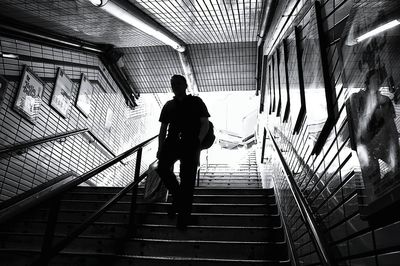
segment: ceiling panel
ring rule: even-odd
[[[199,43],[247,42],[257,40],[258,27],[264,0],[177,0],[173,1],[167,0],[128,0],[132,3],[169,30],[185,42],[190,44]]]
[[[241,42],[239,43],[227,43],[205,44],[195,44],[189,46],[190,57],[193,67],[200,92],[223,91],[239,91],[254,90],[256,83],[256,62],[257,42]]]
[[[129,73],[129,77],[132,81],[136,89],[141,93],[160,93],[171,92],[170,87],[170,78],[175,74],[183,74],[184,73],[181,65],[178,53],[173,48],[163,45],[165,46],[136,47],[128,48],[120,48],[119,50],[124,53],[123,60],[126,67]]]
[[[94,6],[87,0],[0,0],[0,15],[14,19],[18,21],[60,34],[70,36],[91,42],[112,44],[119,47],[163,45],[163,43],[135,28],[121,21],[110,15],[101,9]]]

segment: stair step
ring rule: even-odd
[[[77,266],[100,265],[127,266],[137,265],[146,266],[158,266],[163,265],[186,266],[268,266],[290,266],[290,262],[287,260],[248,260],[226,259],[199,258],[193,257],[181,257],[177,256],[159,257],[137,256],[131,255],[122,255],[106,253],[74,252],[76,253],[66,252],[62,252],[50,261],[50,266]],[[13,266],[27,265],[32,259],[40,253],[38,251],[30,250],[19,251],[13,250],[0,250],[0,261],[11,261],[6,265]]]
[[[272,259],[277,260],[286,258],[287,254],[286,246],[284,242],[267,242],[263,241],[257,242],[232,241],[180,240],[162,239],[130,238],[123,241],[115,238],[109,238],[102,236],[89,236],[81,235],[63,250],[67,252],[79,252],[83,251],[88,252],[108,253],[115,252],[128,253],[131,255],[135,255],[156,257],[163,256],[172,256],[178,254],[182,257],[198,257],[205,258],[209,257],[223,259]],[[9,249],[22,248],[20,249],[40,248],[44,237],[40,235],[31,234],[29,237],[18,235],[3,236],[0,248]],[[56,235],[53,243],[57,243],[65,237],[65,235]]]
[[[275,204],[275,199],[274,195],[256,194],[245,194],[241,195],[229,194],[220,195],[216,194],[199,194],[194,196],[194,203],[226,203],[249,204],[262,203],[271,204]],[[73,200],[86,200],[84,201],[105,200],[110,199],[116,194],[106,193],[98,193],[94,194],[84,193],[77,193],[69,193],[65,195],[64,199]],[[132,196],[128,194],[122,197],[121,201],[130,201]],[[137,197],[138,202],[145,202],[143,199],[143,194],[139,193]]]
[[[189,230],[183,232],[176,229],[175,225],[149,224],[137,225],[136,237],[149,238],[174,239],[177,240],[192,240],[196,239],[201,240],[241,241],[284,241],[283,236],[282,227],[274,227],[234,226],[213,226],[191,225]],[[127,225],[122,223],[109,223],[97,222],[89,227],[81,234],[91,236],[99,235],[112,238],[123,236],[126,232]],[[19,235],[27,237],[32,234],[41,235],[43,236],[46,228],[46,222],[29,222],[24,224],[18,223],[13,227],[2,228],[2,232],[0,232],[1,239],[5,239],[6,236],[13,235]],[[67,234],[81,224],[77,222],[61,222],[57,224],[56,233],[61,234]]]
[[[272,215],[262,214],[228,214],[206,213],[192,213],[198,220],[200,225],[233,225],[240,226],[244,225],[259,226],[279,226],[280,222],[279,215],[271,214]],[[168,217],[166,212],[136,212],[135,216],[139,223],[152,224],[175,224],[175,220]],[[86,210],[81,210],[73,209],[71,210],[61,210],[58,216],[58,221],[70,222],[83,221],[93,213]],[[127,223],[129,218],[129,212],[125,211],[106,211],[97,221],[116,223],[116,222]],[[41,212],[37,212],[27,217],[30,221],[45,222],[47,221],[47,214],[46,210]]]
[[[237,204],[229,203],[231,204],[217,203],[194,203],[193,206],[192,211],[198,213],[202,212],[211,213],[247,213],[270,214],[277,214],[277,208],[276,204]],[[106,201],[97,201],[67,200],[63,200],[61,204],[61,209],[72,209],[77,207],[78,205],[80,210],[89,210],[91,211],[99,209]],[[146,211],[167,212],[171,205],[171,203],[158,202],[160,203],[138,203],[136,207],[136,211]],[[127,201],[122,202],[118,202],[112,206],[110,210],[121,211],[129,211],[130,209],[131,203]]]

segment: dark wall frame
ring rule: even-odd
[[[275,59],[274,72],[274,81],[275,89],[277,92],[277,108],[276,115],[277,117],[281,116],[282,103],[281,94],[280,74],[280,65],[279,46],[275,51],[273,55],[274,59]]]
[[[302,63],[301,61],[302,57],[300,47],[300,30],[298,26],[295,26],[294,29],[295,39],[296,53],[297,63],[298,75],[299,85],[301,104],[300,110],[297,118],[294,125],[293,134],[298,134],[301,128],[302,123],[305,117],[306,111],[305,93],[304,89],[303,70]]]
[[[273,108],[273,103],[272,86],[272,67],[271,60],[269,57],[268,62],[268,71],[267,75],[268,81],[268,86],[269,100],[268,98],[269,104],[269,115],[273,114],[272,113]]]
[[[288,69],[287,64],[288,60],[287,41],[285,38],[280,45],[281,49],[281,61],[282,59],[284,70],[283,68],[284,73],[283,77],[285,81],[285,87],[280,89],[285,90],[286,90],[286,94],[287,98],[286,99],[286,103],[283,103],[283,113],[282,120],[284,123],[288,121],[288,119],[290,111],[290,91],[289,86]]]
[[[265,101],[267,81],[268,63],[268,56],[266,55],[265,54],[262,58],[262,72],[261,81],[260,96],[260,100],[259,113],[263,113],[265,108]]]
[[[316,141],[312,150],[312,154],[318,155],[321,151],[335,123],[338,112],[336,104],[335,106],[336,93],[332,86],[329,72],[328,59],[327,61],[328,56],[325,47],[327,47],[324,34],[322,23],[321,8],[321,4],[316,0],[305,15],[309,14],[311,11],[316,13],[310,15],[315,17],[316,29],[317,38],[317,43],[321,70],[321,75],[322,81],[324,88],[326,108],[326,119],[322,128],[317,137]],[[301,49],[301,41],[304,36],[301,36],[302,30],[299,25],[297,26],[298,46]],[[302,69],[302,85],[304,89],[304,96],[307,90],[303,74],[303,71],[309,71],[308,69]],[[300,54],[300,58],[299,61],[302,68],[303,68],[303,54]],[[309,20],[307,24],[312,23],[312,19]],[[312,27],[309,24],[308,27]],[[307,102],[305,102],[306,106],[307,106]],[[310,102],[308,104],[310,107]],[[307,110],[312,111],[314,110]]]
[[[272,112],[273,114],[276,110],[277,105],[276,101],[276,97],[275,80],[275,61],[273,56],[271,56],[270,63],[271,61],[271,66],[270,71],[271,75],[270,76],[270,85],[272,93]]]

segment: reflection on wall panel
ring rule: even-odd
[[[365,202],[365,175],[362,171],[376,171],[374,163],[364,164],[368,168],[362,169],[359,156],[352,146],[349,127],[351,117],[346,109],[345,102],[353,92],[366,91],[365,74],[368,68],[386,69],[386,75],[380,75],[380,79],[373,79],[376,83],[381,82],[379,99],[388,104],[387,98],[392,102],[394,107],[390,115],[385,116],[385,121],[389,120],[398,127],[397,101],[399,51],[394,48],[398,43],[399,27],[388,31],[384,37],[364,43],[369,49],[362,50],[364,44],[347,41],[342,43],[346,23],[353,20],[356,15],[350,13],[353,5],[360,5],[361,11],[355,14],[366,19],[358,19],[359,25],[354,27],[352,32],[355,38],[382,24],[376,23],[367,30],[365,25],[376,17],[388,21],[400,18],[400,5],[399,1],[373,0],[364,1],[338,0],[322,1],[322,11],[325,35],[328,40],[326,49],[331,81],[335,84],[336,96],[335,102],[338,112],[337,119],[320,153],[316,155],[311,153],[315,139],[312,137],[313,129],[307,121],[313,119],[312,115],[326,115],[321,113],[312,114],[313,106],[320,104],[310,95],[314,92],[309,88],[307,99],[311,101],[307,106],[306,122],[301,125],[297,134],[293,135],[295,110],[299,109],[294,92],[290,89],[290,116],[287,123],[276,122],[273,133],[299,187],[312,210],[337,265],[397,265],[400,251],[400,223],[397,218],[385,223],[368,223],[364,212]],[[319,264],[319,259],[307,235],[305,226],[300,216],[280,166],[270,154],[275,173],[275,184],[278,199],[282,204],[282,212],[285,217],[295,242],[296,252],[302,265],[312,265]],[[315,84],[315,90],[321,86],[320,74],[309,66],[314,66],[312,45],[310,42],[304,51],[304,55],[303,67],[305,83]],[[293,63],[291,57],[294,53],[294,37],[291,33],[292,27],[286,34],[289,54],[288,63],[289,84],[293,84]],[[379,179],[392,178],[389,165],[382,156],[378,168],[383,174]],[[368,115],[368,111],[358,113],[357,120]],[[380,187],[387,190],[395,187],[399,175],[390,188]],[[306,3],[301,14],[311,6]],[[396,211],[380,216],[394,216]],[[382,143],[393,137],[386,133],[386,138]],[[375,188],[379,188],[376,183],[386,183],[381,181],[376,181]],[[300,19],[295,20],[294,25],[298,25]],[[312,25],[305,23],[303,29]],[[345,69],[347,78],[342,77]],[[383,149],[381,154],[388,154]],[[343,49],[342,44],[348,46]],[[383,193],[377,190],[376,194]]]
[[[0,182],[0,201],[3,201],[66,172],[73,171],[81,174],[95,167],[123,151],[141,142],[157,133],[154,129],[148,130],[145,124],[150,122],[144,119],[145,114],[142,109],[140,116],[131,115],[137,111],[127,108],[122,94],[109,74],[95,55],[69,51],[7,38],[0,37],[0,52],[17,54],[20,59],[0,58],[0,75],[4,76],[8,83],[5,91],[4,100],[0,107],[0,145],[4,147],[10,145],[76,129],[89,128],[91,135],[79,135],[57,142],[49,143],[38,146],[20,154],[14,154],[10,156],[3,156],[0,160],[1,177]],[[29,66],[44,83],[44,90],[41,107],[36,123],[31,123],[14,110],[13,107],[24,65]],[[50,100],[55,84],[56,72],[59,66],[73,82],[72,97],[72,106],[69,114],[64,118],[50,106]],[[121,186],[132,180],[132,174],[134,170],[134,161],[123,165],[117,165],[93,178],[90,183],[98,185],[110,185]],[[87,118],[75,105],[82,72],[86,75],[93,87],[93,93],[91,97],[91,111]],[[154,99],[146,109],[159,110],[158,105]],[[107,128],[106,123],[108,110],[112,111],[112,118],[108,121],[111,127]],[[158,119],[153,116],[156,124]]]

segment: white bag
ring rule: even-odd
[[[159,176],[156,170],[157,168],[157,164],[154,164],[149,166],[148,172],[145,184],[144,193],[144,200],[149,203],[154,202],[166,202],[167,200],[168,195],[168,191],[166,187]]]

